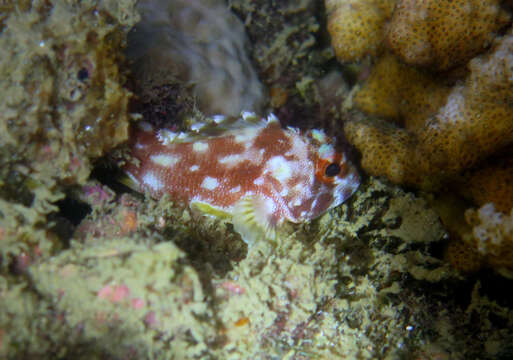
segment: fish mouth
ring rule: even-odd
[[[350,171],[343,177],[335,177],[335,188],[333,194],[334,199],[332,204],[329,209],[333,208],[341,204],[351,197],[355,193],[359,186],[361,181],[357,171],[352,165]]]

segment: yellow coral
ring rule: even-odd
[[[493,202],[496,208],[503,213],[507,213],[513,209],[513,159],[510,158],[481,168],[474,172],[471,176],[466,186],[468,193],[477,205],[481,206],[487,203]]]
[[[513,211],[508,215],[496,211],[492,203],[483,206],[477,211],[472,209],[467,211],[465,215],[467,222],[473,227],[471,239],[466,241],[475,248],[478,253],[484,257],[488,265],[499,271],[503,275],[510,277],[513,275]]]
[[[347,62],[359,60],[368,54],[375,55],[382,45],[384,26],[387,19],[391,16],[396,0],[325,0],[325,4],[328,20],[327,28],[331,36],[331,41],[337,57],[341,62]]]
[[[482,257],[475,249],[459,239],[450,241],[446,250],[446,255],[447,259],[452,266],[458,270],[465,273],[469,273],[477,271],[482,267],[483,261]]]
[[[477,271],[484,265],[484,259],[482,254],[478,253],[477,249],[472,245],[472,241],[467,242],[462,239],[469,239],[472,229],[465,219],[464,213],[468,206],[468,204],[458,197],[447,192],[430,198],[430,203],[436,211],[450,236],[450,240],[445,250],[445,258],[456,269],[464,273],[469,273]]]
[[[355,105],[366,113],[387,118],[401,119],[404,124],[405,128],[412,130],[424,123],[426,117],[433,115],[445,100],[450,90],[441,80],[414,68],[402,64],[392,54],[386,54],[380,58],[373,68],[369,77],[362,87],[354,96],[353,101]]]
[[[484,266],[490,267],[507,277],[513,277],[513,210],[509,215],[496,211],[493,203],[486,204],[477,210],[473,209],[462,210],[463,203],[454,197],[450,196],[435,200],[435,204],[444,224],[449,230],[451,238],[446,250],[446,259],[458,270],[465,273],[477,271]]]
[[[362,165],[371,175],[384,175],[396,183],[405,183],[423,187],[430,186],[449,177],[454,176],[495,152],[513,143],[513,81],[513,35],[505,35],[495,46],[489,55],[475,58],[469,64],[470,73],[465,83],[455,86],[447,97],[445,103],[434,116],[427,116],[422,124],[409,129],[396,128],[391,130],[377,123],[361,122],[350,122],[345,124],[345,130],[349,140],[362,152]],[[396,141],[403,142],[392,147],[387,145]],[[397,165],[395,159],[403,159]],[[393,163],[383,165],[384,161]]]
[[[436,170],[455,173],[474,165],[479,160],[483,159],[498,150],[513,142],[513,72],[513,35],[508,35],[501,39],[490,55],[475,58],[469,63],[470,75],[465,85],[457,86],[453,89],[445,104],[433,119],[427,119],[426,124],[421,130],[417,132],[422,154]]]
[[[344,127],[348,140],[358,148],[362,153],[361,164],[364,170],[375,176],[385,176],[394,183],[416,183],[420,181],[416,174],[410,171],[411,154],[415,149],[415,143],[409,133],[402,129],[398,129],[389,124],[366,121],[347,122]]]
[[[387,39],[390,48],[407,63],[416,65],[431,66],[437,69],[442,70],[464,62],[481,52],[495,38],[495,32],[504,25],[508,17],[499,5],[500,0],[399,0],[389,25]]]

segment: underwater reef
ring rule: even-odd
[[[0,359],[507,359],[513,357],[513,297],[506,291],[513,282],[513,115],[511,1],[326,0],[320,1],[218,0],[8,0],[0,4],[0,164]],[[215,114],[236,115],[249,109],[263,116],[272,110],[283,125],[306,130],[319,129],[334,137],[361,171],[361,186],[347,201],[311,221],[280,226],[272,240],[261,235],[253,244],[245,243],[228,217],[203,215],[167,195],[158,198],[123,186],[122,167],[135,161],[130,152],[130,140],[141,119],[155,127],[189,132],[216,124]]]
[[[326,1],[327,14],[331,39],[338,60],[343,63],[357,59],[363,62],[359,80],[345,106],[368,115],[345,122],[344,127],[348,140],[361,152],[363,169],[371,175],[385,177],[392,182],[442,194],[448,191],[457,193],[469,202],[468,207],[492,204],[507,216],[513,206],[513,192],[511,158],[513,139],[512,97],[513,91],[511,79],[512,54],[511,13],[510,4],[497,1],[394,1],[394,12],[376,11],[376,3],[364,1]],[[380,31],[363,36],[366,42],[356,57],[336,49],[346,49],[346,44],[353,44],[350,34],[361,33],[361,27],[356,27],[362,17],[369,17],[368,23],[379,24]],[[464,215],[462,211],[445,217],[446,224],[456,238],[463,239],[473,232],[471,223],[467,221],[466,230],[459,226]],[[511,269],[513,264],[508,253],[503,252],[505,267]],[[336,25],[347,22],[353,24],[348,34]],[[464,242],[475,252],[474,240]],[[508,236],[494,241],[510,243]],[[454,266],[466,261],[464,257],[459,261],[453,261]],[[448,256],[452,259],[459,258],[456,253]],[[463,247],[458,245],[448,249]]]

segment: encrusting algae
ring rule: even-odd
[[[120,68],[123,57],[120,51],[128,30],[139,18],[132,12],[134,1],[81,2],[80,6],[68,1],[59,1],[54,4],[38,1],[13,3],[2,22],[0,41],[0,87],[3,98],[0,104],[1,119],[0,124],[0,186],[2,214],[0,225],[4,230],[0,254],[5,263],[6,256],[24,251],[32,256],[39,252],[47,254],[57,241],[47,239],[56,238],[45,216],[58,210],[54,203],[63,198],[63,186],[84,184],[91,171],[91,160],[104,154],[127,139],[130,116],[128,102],[132,94],[121,85],[124,81]],[[69,16],[77,21],[62,21]]]
[[[232,269],[224,269],[225,258],[209,258],[210,264],[205,268],[176,246],[186,240],[215,250],[231,230],[217,227],[217,234],[206,238],[201,231],[190,232],[191,218],[185,217],[165,199],[148,201],[129,196],[106,200],[109,206],[96,209],[77,230],[73,247],[31,267],[30,278],[46,306],[51,306],[58,317],[54,330],[56,338],[66,333],[66,340],[60,343],[73,355],[83,342],[96,341],[97,347],[85,353],[90,357],[105,355],[164,358],[171,354],[189,359],[209,357],[224,358],[264,358],[269,355],[276,357],[305,353],[314,358],[374,357],[383,352],[382,344],[397,344],[385,352],[391,356],[401,352],[401,344],[408,341],[411,331],[406,329],[412,318],[402,311],[408,306],[393,297],[401,287],[396,271],[415,274],[420,278],[451,277],[447,269],[425,270],[415,256],[422,256],[422,251],[406,248],[398,252],[394,239],[405,234],[420,248],[439,240],[443,233],[435,214],[426,210],[426,203],[398,190],[390,192],[382,183],[365,184],[367,190],[354,200],[362,205],[361,212],[351,214],[348,205],[324,216],[309,229],[296,229],[273,244],[262,240],[241,260],[232,263]],[[124,224],[121,220],[109,225],[119,207],[119,213],[134,212],[138,220],[137,230],[121,235]],[[152,231],[156,221],[147,213],[150,209],[163,216],[160,235]],[[437,228],[436,232],[423,234],[421,239],[411,235],[414,228]],[[367,249],[358,236],[377,239]],[[367,224],[372,221],[381,223],[375,229],[366,231]],[[391,206],[383,217],[382,204],[390,201]],[[37,348],[29,347],[30,354],[37,354]],[[370,269],[361,273],[355,269],[361,267]],[[50,321],[53,313],[46,313],[46,321]],[[209,226],[200,222],[195,228]],[[23,335],[17,341],[26,341]],[[13,343],[8,335],[5,341]],[[404,225],[397,225],[401,218]]]

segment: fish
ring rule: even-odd
[[[127,163],[123,169],[131,186],[140,192],[148,192],[153,198],[159,198],[166,194],[173,200],[212,216],[228,218],[234,228],[249,245],[262,238],[276,239],[276,229],[286,222],[301,223],[314,219],[348,199],[357,189],[360,183],[358,172],[345,153],[337,150],[334,141],[321,130],[314,129],[304,132],[292,127],[282,127],[278,119],[272,113],[263,119],[250,112],[242,112],[240,117],[228,126],[218,125],[215,131],[202,131],[201,127],[191,134],[174,132],[168,129],[156,129],[148,122],[140,122],[131,142],[131,155],[134,160]],[[214,117],[214,125],[224,123],[225,116]]]

